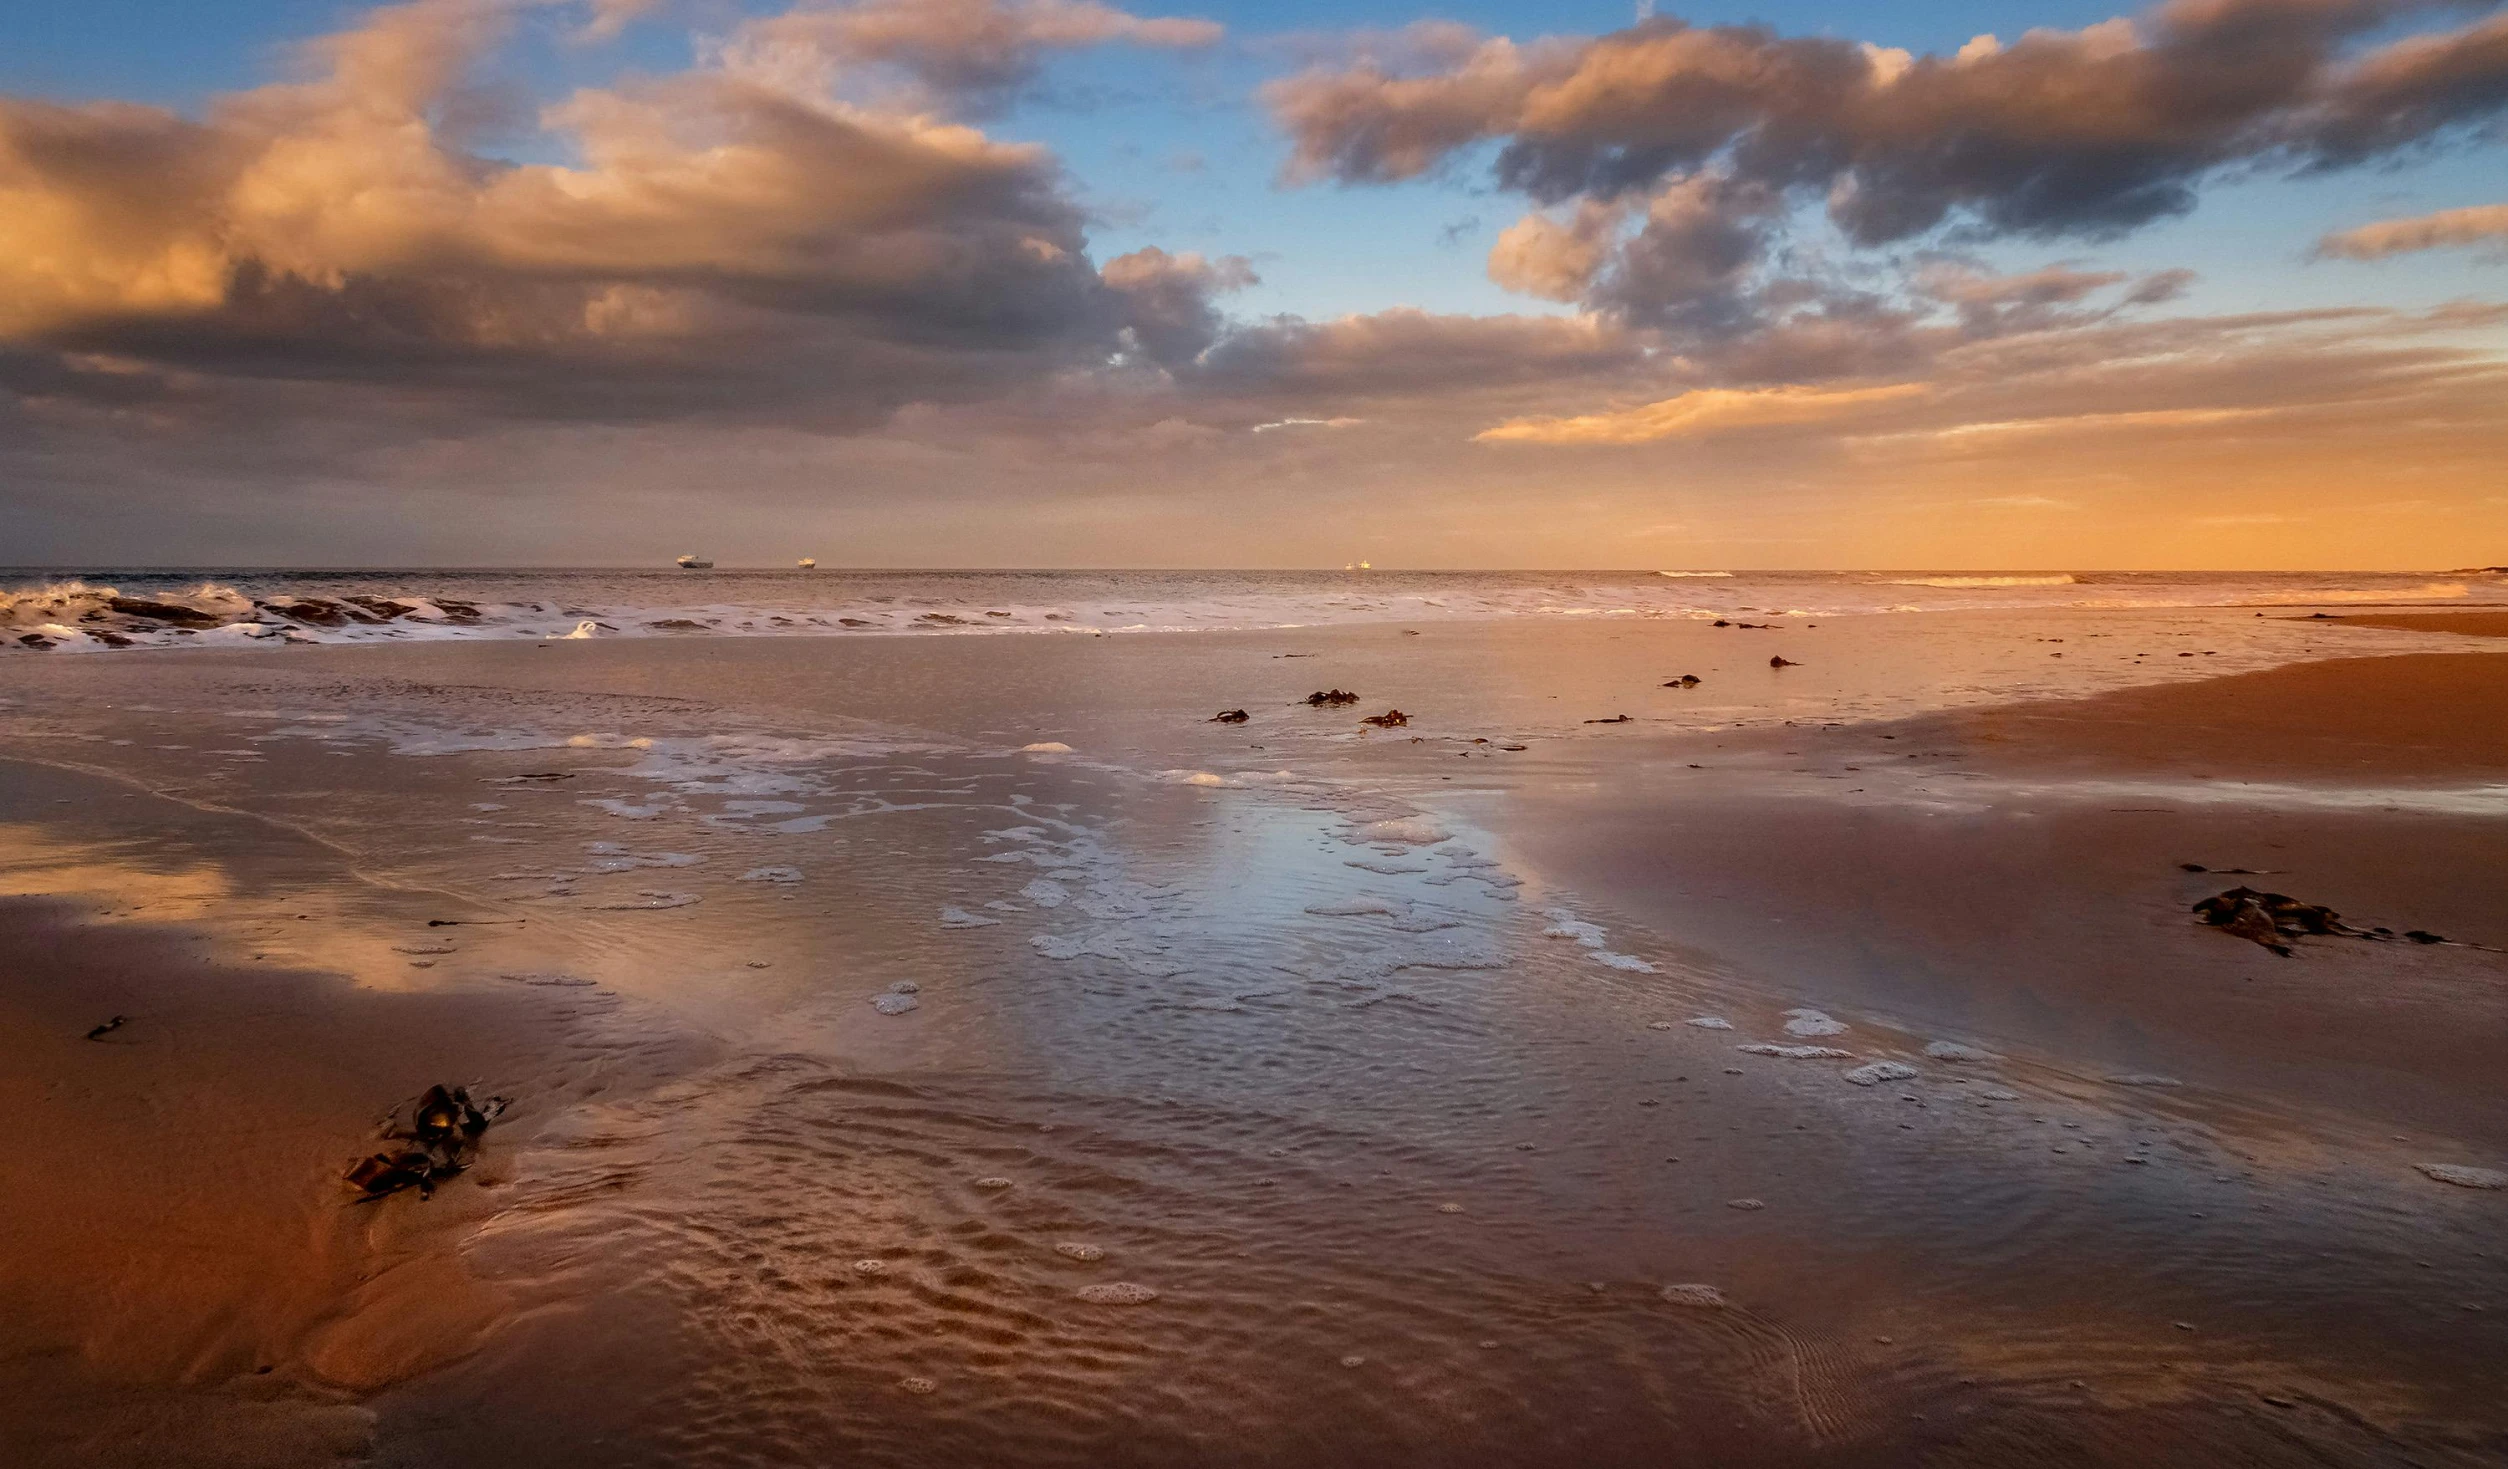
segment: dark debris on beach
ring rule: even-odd
[[[2346,924],[2335,910],[2286,895],[2239,886],[2199,901],[2191,907],[2199,921],[2255,943],[2284,958],[2293,955],[2292,940],[2311,935],[2355,938],[2373,941],[2401,940],[2420,945],[2447,944],[2451,940],[2420,928],[2397,933],[2385,927],[2361,928]]]
[[[501,1096],[474,1100],[466,1088],[437,1085],[384,1120],[378,1136],[394,1145],[354,1163],[345,1176],[348,1184],[359,1192],[361,1202],[378,1200],[414,1187],[424,1199],[437,1184],[458,1175],[476,1161],[483,1133],[508,1104]]]

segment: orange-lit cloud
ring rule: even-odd
[[[2320,255],[2372,261],[2396,254],[2448,247],[2508,241],[2508,203],[2452,209],[2414,217],[2379,221],[2323,237],[2316,247]]]
[[[733,69],[815,88],[831,87],[845,71],[868,64],[892,67],[913,80],[928,100],[943,106],[987,111],[1035,79],[1045,53],[1118,43],[1177,50],[1208,48],[1224,36],[1224,28],[1208,20],[1140,16],[1091,0],[860,0],[851,4],[807,5],[742,24],[724,46],[725,60]]]
[[[1846,389],[1788,386],[1755,390],[1701,389],[1629,409],[1570,417],[1519,418],[1485,429],[1474,436],[1479,442],[1555,445],[1631,445],[1745,429],[1825,423],[1848,417],[1873,407],[1918,397],[1928,391],[1924,384],[1908,383]]]
[[[490,0],[413,0],[307,48],[308,78],[223,98],[201,122],[149,107],[0,101],[0,339],[162,359],[184,367],[475,390],[506,411],[672,413],[743,395],[769,400],[805,386],[838,416],[976,390],[1116,351],[1127,328],[1167,350],[1198,351],[1216,325],[1193,295],[1233,279],[1214,266],[1108,281],[1088,261],[1083,215],[1046,152],[920,113],[880,110],[723,64],[579,92],[543,111],[539,123],[577,162],[504,164],[467,153],[437,122],[444,100],[506,32],[515,7]],[[933,65],[960,23],[986,56],[1019,40],[1070,45],[1151,25],[1097,5],[969,3],[917,12],[919,58]],[[980,25],[1005,15],[1017,33],[1005,41]],[[841,11],[868,24],[888,11]]]

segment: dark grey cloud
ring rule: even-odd
[[[1817,201],[1852,248],[1884,247],[1954,225],[1969,238],[2106,238],[2192,209],[2204,180],[2227,168],[2339,169],[2438,144],[2494,119],[2508,103],[2508,16],[2369,46],[2364,37],[2446,7],[2419,0],[2177,0],[2140,16],[2072,31],[2034,30],[2007,44],[1982,36],[1951,56],[1917,56],[1830,37],[1788,37],[1762,26],[1696,27],[1664,17],[1595,39],[1521,44],[1498,38],[1424,59],[1367,45],[1348,63],[1317,66],[1269,87],[1268,104],[1292,141],[1291,177],[1374,185],[1430,173],[1494,141],[1496,182],[1575,219],[1518,227],[1584,263],[1574,293],[1502,243],[1492,273],[1546,295],[1713,334],[1753,324],[1751,272],[1780,236],[1773,200]]]

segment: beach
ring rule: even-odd
[[[0,654],[0,1101],[0,1408],[38,1464],[2011,1464],[2486,1464],[2508,1452],[2495,1366],[2508,1352],[2508,1119],[2498,1047],[2508,1028],[2508,673],[2495,579],[2131,591],[1943,578],[1754,584],[1718,594],[1507,582],[1346,599],[1336,621],[1306,584],[1195,587],[1193,609],[1063,636],[1049,618],[1179,595],[1152,581],[1080,602],[987,588],[841,630],[888,587],[805,612],[781,590],[652,605],[563,597],[471,622],[239,613],[190,639]],[[362,1201],[341,1179],[384,1115],[439,1081],[508,1099],[472,1167],[433,1190]],[[2351,929],[2266,947],[2196,921],[2192,904],[2242,884],[2331,907]]]

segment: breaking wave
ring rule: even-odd
[[[233,646],[465,639],[590,641],[672,637],[1082,635],[1549,619],[1594,621],[1816,618],[1954,610],[2411,605],[2466,599],[2470,580],[2431,580],[2431,574],[2139,573],[1901,576],[1864,572],[1639,571],[1587,573],[1423,572],[699,572],[636,571],[140,572],[30,580],[0,592],[0,650],[74,653],[142,647]]]
[[[1889,585],[1952,589],[2059,586],[2076,584],[2079,579],[2071,574],[2046,575],[1956,576],[1923,577],[1892,580]]]

